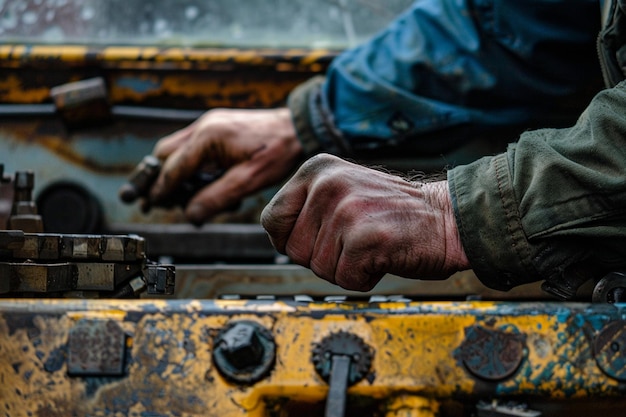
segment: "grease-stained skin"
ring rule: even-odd
[[[453,400],[468,404],[493,398],[532,400],[560,411],[553,415],[575,415],[585,402],[623,408],[624,384],[603,372],[596,361],[592,342],[609,323],[623,324],[621,308],[610,305],[548,303],[439,302],[335,303],[226,300],[197,301],[183,300],[85,301],[81,300],[1,300],[0,310],[0,414],[11,416],[247,416],[288,415],[286,410],[298,410],[300,416],[319,414],[329,387],[316,372],[311,361],[312,346],[330,334],[342,330],[357,335],[374,350],[370,374],[349,389],[348,410],[367,410],[368,415],[391,415],[400,408],[415,411],[415,416],[445,414],[445,404]],[[239,320],[254,320],[272,333],[276,344],[276,362],[270,374],[256,384],[239,386],[226,381],[216,369],[211,357],[214,337],[226,324]],[[85,320],[95,323],[112,321],[126,335],[123,376],[68,375],[69,350],[91,352],[90,346],[68,346],[70,331]],[[473,329],[483,329],[520,340],[519,363],[505,375],[492,379],[469,372],[463,350]],[[487,358],[481,372],[501,365],[494,357],[506,358],[506,349],[495,355],[484,348],[478,356]]]

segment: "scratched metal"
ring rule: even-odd
[[[497,381],[511,376],[518,368],[524,358],[524,336],[513,332],[487,328],[480,326],[473,326],[466,329],[465,334],[465,339],[461,348],[461,354],[463,362],[470,372],[480,378]]]
[[[397,411],[398,404],[429,404],[428,409],[444,416],[461,416],[475,402],[497,398],[527,401],[530,408],[544,412],[543,416],[617,414],[626,404],[624,383],[603,371],[597,364],[593,346],[595,337],[624,316],[620,305],[595,305],[578,303],[410,302],[361,303],[192,300],[93,301],[81,300],[5,300],[0,302],[0,411],[9,416],[259,416],[321,415],[329,385],[316,373],[311,357],[313,347],[330,334],[344,331],[356,335],[377,352],[366,377],[348,389],[347,415],[378,416]],[[254,321],[274,335],[277,358],[270,372],[255,384],[239,385],[223,378],[212,362],[213,341],[222,328],[239,320]],[[124,334],[124,374],[117,376],[69,376],[68,351],[69,335],[83,320],[115,322]],[[468,328],[477,327],[525,336],[523,361],[512,375],[499,381],[485,381],[468,370],[463,362],[462,348]],[[120,345],[112,340],[118,354]]]
[[[601,332],[596,336],[594,344],[594,351],[598,366],[610,376],[622,381],[626,381],[626,321],[622,320],[613,322],[603,328]]]
[[[81,319],[70,329],[67,345],[67,369],[68,375],[88,375],[101,376],[122,375],[124,371],[124,357],[126,337],[121,327],[115,320],[105,319]]]

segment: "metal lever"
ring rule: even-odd
[[[329,383],[329,390],[327,398],[325,417],[343,417],[346,409],[348,387],[362,380],[369,372],[373,356],[373,351],[362,339],[354,334],[342,331],[329,335],[313,347],[312,361],[318,374]]]
[[[327,398],[325,413],[325,417],[344,417],[347,399],[348,380],[351,362],[350,357],[342,355],[333,355],[332,360],[332,364],[329,383],[329,392]]]
[[[149,194],[150,189],[158,177],[162,167],[161,161],[157,158],[147,154],[128,177],[127,182],[120,187],[119,192],[120,199],[125,203],[129,204],[134,202],[139,199],[144,199],[142,206],[142,211],[147,213],[150,209],[150,205],[147,198]],[[168,202],[160,202],[159,206],[168,207],[178,205],[182,207],[186,206],[187,202],[201,189],[219,178],[224,174],[225,169],[214,168],[209,170],[202,170],[197,172],[190,178],[180,184],[176,192],[171,195]]]

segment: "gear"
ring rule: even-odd
[[[373,356],[373,349],[368,345],[359,337],[354,334],[343,331],[339,331],[326,337],[320,342],[314,345],[312,355],[312,361],[318,374],[326,381],[329,381],[332,367],[332,356],[339,355],[350,357],[350,369],[348,377],[348,385],[353,385],[365,377],[369,371]]]

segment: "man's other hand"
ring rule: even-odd
[[[161,172],[150,192],[149,203],[154,206],[167,205],[168,198],[182,182],[190,178],[207,163],[225,171],[222,176],[202,189],[190,200],[185,209],[186,219],[195,224],[200,224],[216,214],[236,205],[245,197],[285,178],[295,167],[302,155],[302,147],[299,143],[288,108],[254,110],[220,109],[210,110],[192,124],[162,139],[156,144],[153,154],[164,162]]]

